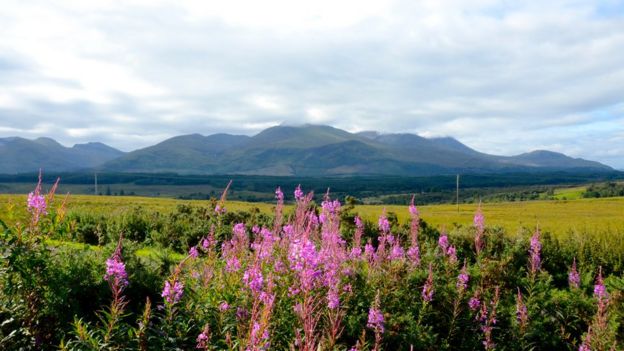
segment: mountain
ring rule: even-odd
[[[170,172],[184,174],[236,174],[292,176],[381,175],[420,176],[450,174],[560,171],[613,171],[610,167],[597,162],[574,158],[558,153],[540,150],[513,156],[501,156],[485,154],[473,149],[450,137],[436,138],[426,138],[409,133],[383,134],[375,132],[350,133],[330,126],[314,125],[297,126],[279,126],[268,128],[253,136],[218,134],[206,136],[195,134],[177,136],[148,147],[125,153],[101,143],[78,144],[68,149],[49,137],[30,140],[18,137],[0,138],[0,173],[7,174],[36,171],[41,168],[47,171],[69,171],[91,169],[113,172],[138,172],[147,173]]]
[[[251,137],[225,134],[216,134],[208,136],[203,136],[199,134],[191,134],[174,137],[152,146],[130,152],[105,164],[101,167],[109,171],[132,172],[168,172],[191,173],[207,173],[219,166],[218,162],[222,159],[222,154],[227,150],[235,149],[246,142]]]
[[[328,126],[316,125],[280,126],[268,128],[253,136],[218,134],[207,136],[196,134],[179,136],[164,141],[156,145],[134,151],[103,164],[100,168],[108,171],[127,172],[174,172],[184,174],[233,174],[301,176],[360,175],[394,175],[413,176],[463,173],[534,172],[559,170],[602,171],[612,171],[610,167],[596,162],[573,158],[557,153],[546,151],[536,151],[515,156],[505,156],[489,155],[475,150],[450,137],[431,139],[412,134],[382,134],[375,132],[352,133]]]
[[[0,138],[0,173],[7,174],[36,171],[40,169],[48,171],[70,171],[97,167],[108,161],[123,156],[123,152],[101,143],[77,144],[70,148],[64,146],[50,138],[40,138],[33,140],[17,137]]]
[[[590,161],[579,158],[572,158],[560,153],[544,150],[537,150],[535,151],[521,154],[510,158],[512,163],[530,167],[537,167],[559,169],[575,169],[592,168],[599,169],[606,166],[594,161]],[[500,158],[504,160],[506,158]]]

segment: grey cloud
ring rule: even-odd
[[[66,144],[93,138],[129,150],[178,134],[226,132],[252,134],[272,123],[320,122],[351,130],[377,129],[386,132],[408,132],[455,136],[482,151],[512,154],[539,148],[551,148],[577,156],[595,159],[624,168],[624,142],[617,132],[600,127],[605,123],[615,129],[624,127],[621,88],[624,84],[624,22],[621,16],[607,16],[611,3],[578,1],[531,1],[512,4],[500,1],[478,1],[467,4],[460,1],[397,2],[383,13],[340,28],[267,28],[232,24],[217,15],[190,20],[187,10],[169,3],[87,12],[69,5],[58,11],[76,26],[90,31],[76,34],[102,43],[74,56],[112,63],[128,71],[132,78],[157,88],[158,93],[132,94],[121,88],[119,92],[99,92],[65,102],[46,100],[45,94],[24,97],[10,91],[16,84],[46,84],[77,91],[84,88],[79,76],[63,81],[45,74],[26,50],[17,52],[5,61],[0,58],[0,71],[13,73],[0,78],[0,87],[11,95],[15,106],[5,107],[0,93],[0,127],[16,126],[26,135],[35,135],[38,123],[54,124],[51,137],[63,138]],[[608,139],[613,144],[603,149],[596,139]],[[94,132],[80,135],[76,130],[90,129]]]

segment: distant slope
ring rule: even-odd
[[[110,171],[141,172],[157,172],[166,171],[182,173],[215,174],[235,174],[295,176],[372,175],[378,174],[411,176],[464,173],[481,173],[577,169],[597,171],[608,171],[612,168],[595,162],[571,158],[562,154],[537,152],[508,157],[484,154],[472,149],[453,138],[425,138],[412,134],[381,134],[373,132],[352,133],[328,126],[304,125],[300,126],[278,126],[269,128],[251,137],[222,134],[207,136],[191,135],[172,138],[154,146],[135,151],[105,164],[103,168]]]
[[[152,146],[126,153],[100,143],[79,144],[67,149],[49,137],[30,140],[19,138],[0,138],[0,173],[13,173],[35,171],[41,168],[51,171],[67,171],[90,168],[111,172],[157,173],[166,172],[185,174],[234,174],[290,176],[396,175],[401,176],[424,176],[462,173],[467,174],[558,171],[563,170],[600,172],[613,170],[600,163],[571,157],[550,151],[536,151],[515,156],[503,156],[489,155],[475,150],[450,137],[431,139],[412,134],[382,134],[375,132],[352,133],[329,126],[305,125],[301,126],[279,126],[268,128],[253,136],[218,134],[204,136],[197,134],[177,136]]]
[[[226,150],[237,147],[245,143],[250,138],[246,136],[238,136],[226,134],[218,134],[207,136],[195,134],[172,137],[171,138],[152,146],[130,152],[123,156],[109,162],[102,166],[102,169],[109,171],[134,172],[165,172],[196,173],[210,173],[216,170],[219,165],[220,155]]]
[[[512,163],[532,167],[536,167],[556,169],[583,169],[583,168],[612,170],[611,168],[598,162],[585,160],[580,158],[572,158],[560,153],[543,150],[537,150],[527,153],[525,153],[507,158]]]
[[[68,171],[93,168],[118,157],[122,156],[124,153],[101,143],[78,144],[73,147],[69,148],[63,146],[54,140],[49,138],[40,138],[32,140],[16,137],[9,138],[0,138],[0,173],[7,174],[13,174],[23,172],[29,172],[41,169],[49,171]]]

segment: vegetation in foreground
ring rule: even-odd
[[[312,202],[312,195],[295,189],[295,208],[284,211],[284,195],[278,187],[274,215],[228,211],[224,196],[210,208],[187,208],[185,220],[175,222],[186,238],[175,245],[187,252],[180,258],[163,250],[154,255],[141,254],[146,238],[134,237],[129,223],[148,223],[150,218],[138,218],[111,231],[101,250],[62,243],[76,234],[76,222],[68,219],[65,200],[59,206],[53,190],[45,197],[39,187],[27,197],[28,222],[4,227],[1,237],[0,347],[4,349],[61,349],[72,350],[126,349],[335,350],[463,349],[508,350],[541,349],[618,350],[624,338],[622,323],[624,281],[621,248],[604,246],[588,236],[581,247],[577,242],[561,241],[537,230],[520,237],[506,236],[502,230],[485,226],[484,214],[478,209],[471,226],[457,227],[451,233],[439,232],[421,220],[419,211],[413,204],[406,209],[410,219],[402,225],[386,212],[373,223],[352,214],[353,209],[327,196],[319,207]]]

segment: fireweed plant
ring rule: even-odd
[[[8,350],[49,349],[80,350],[374,350],[619,350],[624,336],[622,331],[624,279],[621,272],[603,269],[586,255],[580,256],[539,230],[514,238],[503,236],[501,231],[487,226],[479,204],[472,225],[439,232],[426,225],[413,201],[407,209],[410,221],[401,226],[385,210],[374,224],[365,221],[327,193],[319,205],[298,186],[290,197],[277,187],[275,211],[272,221],[259,221],[227,212],[226,191],[205,213],[204,233],[185,248],[183,257],[165,260],[171,264],[148,266],[136,257],[138,243],[119,233],[116,245],[65,255],[61,246],[49,245],[50,237],[71,237],[73,225],[64,220],[65,204],[55,207],[52,201],[55,187],[45,196],[40,182],[26,201],[30,221],[11,227],[3,225],[1,254],[0,348]],[[79,290],[104,308],[85,307],[74,291]],[[294,201],[294,209],[285,212],[284,201]]]

